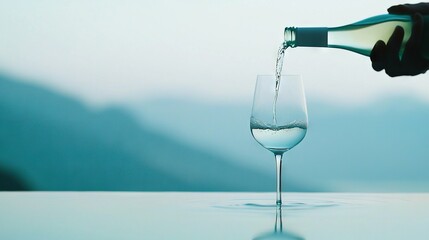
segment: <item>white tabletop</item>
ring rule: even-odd
[[[388,194],[304,193],[284,193],[285,205],[280,213],[275,207],[269,207],[274,201],[274,193],[241,193],[131,192],[1,192],[0,197],[0,239],[38,239],[42,240],[93,239],[274,239],[367,239],[426,239],[429,222],[429,194]]]

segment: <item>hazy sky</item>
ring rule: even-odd
[[[236,0],[228,1],[118,1],[43,1],[0,1],[0,69],[48,86],[81,99],[93,105],[101,105],[139,101],[156,98],[183,97],[209,101],[251,101],[256,74],[273,74],[277,48],[281,44],[284,26],[336,26],[348,24],[367,17],[385,13],[387,8],[402,1],[341,1],[337,0],[317,1],[240,1]],[[362,104],[393,94],[412,96],[424,99],[429,103],[429,74],[413,78],[408,77],[391,79],[384,74],[373,72],[368,58],[344,50],[296,48],[286,52],[285,73],[302,74],[308,97],[340,104]]]

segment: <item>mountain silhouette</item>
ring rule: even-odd
[[[0,167],[0,191],[23,191],[32,190],[29,186],[25,181],[25,180],[20,177],[19,174],[13,172],[8,169],[7,169]]]
[[[118,107],[114,107],[98,111],[87,107],[74,99],[7,75],[0,75],[0,164],[15,173],[34,190],[112,190],[131,191],[135,190],[162,191],[272,191],[274,187],[274,176],[233,164],[235,160],[226,158],[219,154],[215,154],[204,151],[172,139],[143,126],[126,112]],[[297,191],[306,191],[310,189],[298,185],[288,184],[288,190]]]

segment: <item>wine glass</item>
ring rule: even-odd
[[[307,114],[306,103],[303,85],[300,75],[281,75],[278,82],[274,75],[258,75],[257,77],[250,123],[251,132],[256,141],[265,148],[274,153],[276,164],[276,180],[277,184],[276,193],[276,206],[282,206],[281,191],[281,177],[282,157],[285,152],[288,151],[302,141],[306,134],[308,121]]]

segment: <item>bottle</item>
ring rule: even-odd
[[[369,56],[373,47],[378,40],[382,40],[386,43],[392,34],[396,26],[401,26],[404,30],[404,36],[399,55],[402,56],[406,43],[411,35],[412,27],[412,21],[411,16],[405,15],[400,15],[386,14],[369,18],[352,24],[339,27],[329,28],[325,27],[313,28],[289,27],[285,28],[284,36],[285,40],[284,45],[287,47],[320,47],[339,48],[355,52],[367,56]],[[429,59],[429,16],[424,16],[424,28],[422,54],[424,58]]]

